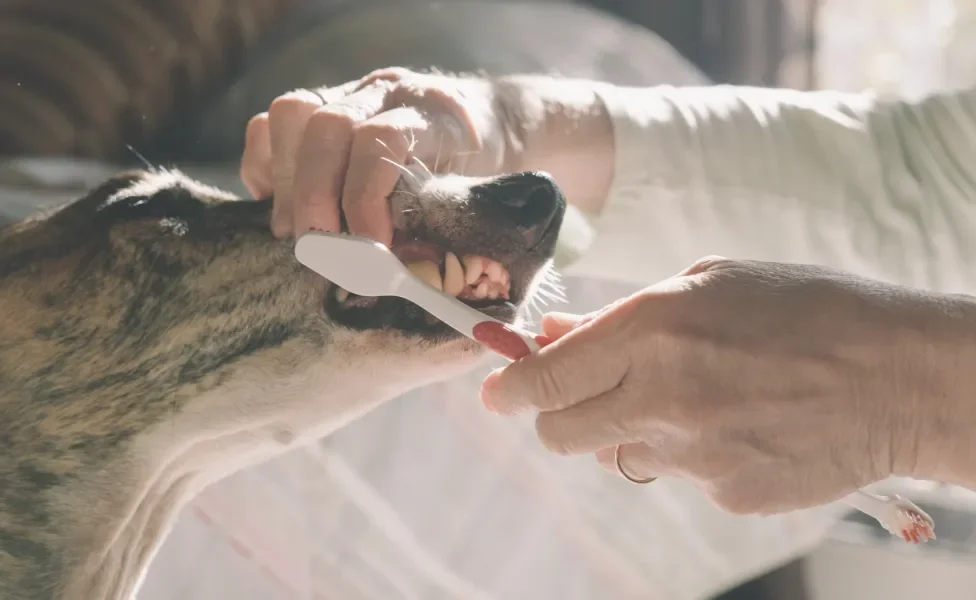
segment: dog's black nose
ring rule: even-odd
[[[487,212],[498,215],[506,223],[517,227],[525,233],[530,248],[545,234],[555,218],[565,209],[565,200],[560,189],[549,174],[542,172],[522,172],[500,176],[471,189],[475,201],[482,203]]]

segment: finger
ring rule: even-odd
[[[383,110],[385,90],[377,87],[370,87],[319,108],[309,117],[301,139],[295,175],[295,202],[292,225],[298,235],[312,228],[335,232],[340,230],[340,202],[344,184],[348,177],[347,171],[356,160],[353,154],[354,133],[357,127]]]
[[[630,391],[619,387],[564,409],[539,413],[536,420],[536,432],[542,444],[551,451],[560,454],[574,454],[591,453],[606,447],[641,440],[640,431],[644,422],[640,415],[639,399],[632,396]]]
[[[272,171],[275,199],[272,214],[272,231],[279,237],[291,234],[295,201],[293,194],[294,181],[300,145],[307,124],[314,112],[322,106],[322,100],[309,90],[297,90],[288,93],[274,100],[269,109],[270,138],[272,157]]]
[[[258,199],[265,199],[273,195],[272,154],[271,149],[269,116],[266,111],[257,115],[250,120],[246,129],[245,146],[241,161],[240,174],[241,180],[253,198]]]
[[[412,107],[401,107],[380,114],[357,127],[350,154],[351,158],[342,192],[342,206],[350,232],[388,244],[392,241],[393,228],[389,205],[389,197],[401,175],[413,147],[419,140],[427,137],[430,125],[424,114]]]
[[[544,315],[542,319],[542,326],[543,332],[546,337],[554,340],[562,337],[574,329],[591,319],[590,316],[556,312],[552,312]]]
[[[492,411],[505,414],[514,414],[530,410],[549,411],[563,409],[604,393],[618,386],[626,375],[630,365],[630,358],[622,346],[613,312],[609,311],[576,328],[535,354],[526,357],[505,368],[494,371],[484,381],[481,388],[482,402]]]
[[[643,442],[621,444],[618,451],[616,445],[599,450],[596,454],[597,461],[603,468],[613,473],[620,475],[619,470],[621,470],[634,479],[658,478],[672,474],[671,470],[659,461],[653,448]],[[619,456],[619,468],[618,470],[617,461]]]

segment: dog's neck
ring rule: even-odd
[[[113,183],[47,219],[0,232],[0,306],[5,329],[0,348],[0,482],[0,573],[0,599],[129,600],[179,509],[208,484],[244,466],[270,457],[290,446],[327,433],[380,402],[426,381],[415,365],[386,362],[367,332],[352,333],[329,326],[321,317],[321,280],[299,268],[288,243],[272,240],[268,226],[269,203],[234,201],[207,205],[192,197],[107,202]],[[381,368],[398,370],[378,377]]]

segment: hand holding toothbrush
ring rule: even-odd
[[[675,475],[695,482],[715,503],[729,512],[768,514],[821,505],[841,499],[874,516],[899,535],[904,528],[919,542],[931,536],[932,524],[921,511],[899,499],[882,500],[857,490],[894,474],[947,481],[945,452],[972,436],[963,426],[954,432],[944,418],[955,410],[965,423],[974,412],[959,363],[976,359],[976,349],[963,333],[974,318],[963,299],[930,295],[813,267],[711,259],[700,261],[679,275],[585,317],[550,315],[544,322],[544,334],[558,340],[540,352],[490,375],[483,384],[482,399],[489,409],[505,414],[538,411],[537,432],[544,446],[560,454],[595,454],[604,467],[638,479]]]

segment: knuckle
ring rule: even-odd
[[[364,79],[367,83],[379,80],[387,80],[397,82],[406,79],[414,74],[412,71],[403,67],[386,67],[377,69],[368,74]]]
[[[262,135],[269,129],[269,116],[267,112],[263,112],[254,116],[248,121],[245,132],[246,139],[250,140]]]
[[[386,142],[395,142],[399,144],[405,141],[400,128],[396,125],[390,123],[378,122],[364,122],[359,124],[355,128],[355,134],[359,137],[370,139],[374,138],[381,139]]]
[[[356,127],[356,120],[355,116],[344,110],[338,107],[330,106],[318,108],[311,116],[307,125],[306,130],[314,134],[320,134],[326,131],[336,131],[348,134]]]
[[[392,152],[397,160],[402,160],[407,156],[409,145],[406,137],[400,129],[393,124],[366,122],[356,126],[353,134],[354,138],[353,144],[357,151],[372,154],[382,154],[386,155]]]
[[[538,376],[534,378],[535,382],[533,393],[533,401],[540,408],[544,408],[559,405],[561,399],[565,394],[564,389],[565,383],[565,379],[561,374],[557,373],[555,368],[545,368],[539,371]]]
[[[268,113],[271,117],[287,116],[296,112],[306,109],[311,106],[319,106],[320,102],[314,94],[305,90],[294,90],[281,95],[274,99],[269,106]]]

